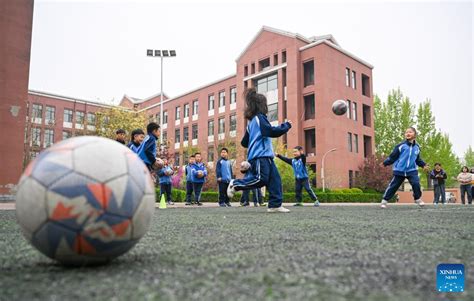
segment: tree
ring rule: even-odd
[[[372,189],[378,192],[384,192],[392,176],[392,168],[380,166],[384,159],[381,155],[373,155],[366,158],[363,163],[359,167],[359,172],[355,179],[355,186],[360,188],[364,190]]]
[[[96,123],[95,127],[97,136],[107,137],[113,139],[115,136],[115,131],[118,129],[124,129],[127,133],[131,133],[131,131],[138,128],[145,129],[147,119],[145,113],[141,113],[134,111],[132,111],[117,107],[112,107],[110,108],[102,109],[96,113]]]
[[[474,168],[474,151],[471,146],[469,146],[464,155],[464,164],[469,167],[472,168]]]

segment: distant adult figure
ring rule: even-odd
[[[472,184],[471,186],[472,179],[472,175],[469,171],[468,167],[467,166],[463,166],[461,170],[461,173],[458,175],[457,180],[459,181],[460,185],[461,200],[463,205],[465,204],[465,194],[467,194],[468,202],[468,204],[472,204],[472,196],[471,192]]]
[[[116,138],[115,140],[120,143],[124,145],[126,144],[125,139],[126,135],[126,131],[122,129],[118,129],[116,132]]]
[[[432,179],[434,188],[434,199],[433,204],[438,205],[440,197],[443,205],[447,204],[446,203],[445,186],[445,180],[447,179],[447,175],[446,173],[442,168],[440,163],[435,163],[434,168],[430,173],[430,178]]]

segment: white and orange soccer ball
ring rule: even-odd
[[[147,231],[151,222],[155,206],[155,197],[154,186],[147,168],[134,152],[113,140],[98,137],[84,136],[62,141],[45,150],[27,167],[20,180],[16,201],[17,218],[26,239],[42,253],[65,264],[78,265],[97,264],[104,263],[130,250]]]
[[[242,172],[246,172],[247,171],[251,168],[251,164],[247,161],[242,161],[240,165],[240,169]]]

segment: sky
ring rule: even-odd
[[[109,103],[119,101],[124,94],[142,99],[160,92],[160,63],[158,59],[146,57],[146,49],[175,49],[178,57],[166,59],[164,63],[164,93],[173,97],[236,72],[235,60],[255,35],[264,25],[308,36],[332,34],[342,47],[373,65],[373,91],[384,100],[391,89],[400,88],[413,103],[431,100],[437,128],[449,135],[456,153],[461,157],[470,144],[474,146],[473,49],[473,2],[407,2],[308,1],[304,2],[273,0],[228,2],[218,1],[205,2],[199,1],[49,1],[35,0],[29,88],[68,96]]]

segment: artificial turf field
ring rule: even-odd
[[[0,211],[0,300],[270,300],[274,299],[303,300],[474,300],[474,209],[465,206],[427,207],[420,209],[414,206],[393,206],[383,211],[375,206],[323,206],[319,208],[307,207],[293,208],[290,214],[266,214],[264,208],[187,208],[156,210],[152,226],[148,233],[130,252],[107,265],[91,268],[65,268],[44,257],[31,247],[21,235],[13,211]],[[461,294],[440,294],[436,292],[436,265],[446,263],[464,263],[466,272],[466,291]]]

